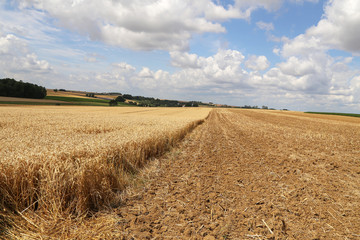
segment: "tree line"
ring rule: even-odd
[[[162,100],[157,98],[149,97],[137,96],[133,96],[129,94],[124,94],[120,96],[119,96],[114,100],[109,103],[112,107],[113,106],[117,105],[117,102],[124,102],[127,100],[131,100],[133,101],[128,101],[129,104],[138,105],[136,106],[153,107],[198,107],[201,102],[192,101],[188,102],[182,102],[174,100]]]
[[[17,80],[8,78],[3,78],[5,79],[0,79],[0,96],[10,97],[31,98],[40,99],[44,98],[47,94],[46,88],[38,85],[21,81],[22,80],[18,81]]]

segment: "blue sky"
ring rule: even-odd
[[[101,92],[111,91],[163,98],[185,100],[196,100],[241,106],[246,105],[265,105],[279,109],[354,112],[360,112],[360,2],[356,0],[200,0],[135,0],[131,1],[61,0],[22,0],[10,1],[0,1],[0,77],[9,77],[42,85],[48,88],[60,88]]]

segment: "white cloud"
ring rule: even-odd
[[[36,74],[45,74],[50,73],[53,71],[50,65],[47,61],[43,60],[39,60],[36,54],[29,51],[27,45],[25,41],[11,34],[2,35],[0,32],[0,71],[6,75],[27,74],[31,73]]]
[[[136,68],[124,62],[120,62],[122,63],[115,63],[111,65],[117,70],[117,72],[133,73],[131,72],[133,72],[137,69]]]
[[[120,63],[112,64],[112,70],[101,74],[97,74],[96,79],[101,82],[124,89],[132,89],[132,91],[143,92],[148,94],[151,90],[158,94],[162,92],[166,94],[177,92],[198,91],[205,93],[209,93],[217,89],[224,89],[220,91],[227,91],[238,88],[241,86],[245,86],[249,87],[247,82],[248,74],[241,66],[244,61],[244,56],[239,52],[235,50],[220,50],[214,55],[206,58],[193,54],[178,52],[172,52],[171,55],[173,64],[181,68],[173,74],[163,70],[154,71],[147,67],[143,67],[138,71],[132,66],[126,63]],[[191,65],[186,61],[191,58]]]
[[[172,58],[171,64],[176,67],[185,68],[200,68],[200,67],[197,54],[192,54],[181,52],[175,51],[177,52],[170,52],[171,60]]]
[[[216,96],[212,101],[227,98],[223,102],[237,100],[239,104],[258,104],[283,106],[293,109],[312,106],[318,109],[322,107],[330,109],[335,105],[353,106],[354,103],[359,102],[360,90],[360,73],[348,66],[353,58],[334,58],[323,52],[315,52],[307,56],[293,56],[280,63],[263,74],[259,72],[269,67],[268,59],[264,56],[250,56],[246,59],[241,52],[234,50],[227,50],[221,49],[215,54],[208,57],[202,57],[195,54],[180,52],[171,52],[172,64],[180,68],[174,74],[161,70],[155,70],[145,67],[138,70],[126,63],[113,64],[113,69],[109,72],[98,74],[96,78],[110,89],[122,89],[119,91],[130,91],[135,94],[140,94],[165,98],[192,99],[197,99],[197,96]],[[248,70],[244,69],[244,64]]]
[[[267,69],[268,67],[269,69],[270,64],[266,56],[259,56],[251,55],[247,61],[246,60],[245,65],[246,67],[255,71],[262,71]]]
[[[305,33],[298,36],[296,38],[285,43],[282,52],[283,56],[287,57],[295,55],[306,55],[319,50],[337,49],[347,51],[358,56],[360,53],[360,31],[356,31],[360,25],[360,1],[348,0],[330,0],[325,8],[325,12],[322,19],[318,23],[317,25],[310,28]]]
[[[360,32],[356,30],[360,24],[360,1],[342,0],[334,0],[329,2],[325,8],[325,12],[324,17],[316,26],[311,28],[307,31],[307,35],[314,36],[320,38],[324,43],[328,44],[332,47],[352,52],[360,53]]]
[[[11,55],[13,51],[15,54],[16,52],[21,53],[27,53],[27,48],[25,43],[15,36],[11,34],[3,35],[2,35],[0,31],[0,53],[2,56],[7,55]]]
[[[188,41],[193,33],[215,32],[216,33],[225,32],[225,28],[218,23],[211,21],[203,16],[209,14],[216,6],[208,0],[196,1],[178,1],[174,0],[142,1],[114,1],[108,0],[102,1],[100,7],[98,1],[94,0],[84,1],[64,1],[60,0],[48,1],[39,1],[24,0],[19,2],[21,7],[25,7],[34,6],[38,9],[44,10],[53,17],[59,20],[59,25],[66,28],[88,36],[93,40],[100,40],[106,43],[136,50],[151,50],[155,49],[172,50],[184,50],[188,48]],[[225,15],[231,15],[231,12],[225,10]],[[212,16],[216,19],[216,11],[213,11]],[[218,16],[222,18],[225,16]]]
[[[263,82],[258,85],[271,86],[280,90],[303,94],[305,96],[313,96],[317,95],[322,96],[327,99],[343,99],[345,102],[352,98],[350,97],[355,95],[355,87],[351,86],[350,81],[355,76],[359,74],[359,70],[354,70],[348,66],[350,59],[348,58],[334,58],[327,54],[321,51],[305,56],[294,56],[290,57],[284,62],[280,63],[275,67],[266,72],[263,77]],[[330,96],[337,96],[335,98]]]
[[[274,27],[272,23],[268,23],[261,21],[260,21],[256,23],[257,27],[261,29],[266,31],[270,31],[274,30]]]
[[[350,86],[353,93],[354,98],[353,99],[352,103],[357,105],[358,108],[360,108],[359,106],[360,102],[360,74],[351,79]]]
[[[3,33],[9,33],[13,34],[18,37],[23,37],[30,41],[34,43],[39,43],[43,44],[46,43],[55,41],[55,35],[60,31],[53,27],[48,24],[47,14],[45,12],[32,9],[23,9],[20,11],[6,10],[3,5],[3,3],[0,3],[0,28]]]
[[[322,18],[316,26],[311,27],[303,34],[299,35],[293,39],[282,38],[283,46],[281,49],[275,48],[273,52],[283,57],[284,61],[264,74],[263,79],[263,83],[285,91],[289,91],[288,94],[300,94],[305,97],[307,96],[317,100],[317,104],[322,104],[331,107],[331,102],[333,106],[346,105],[350,106],[356,101],[359,90],[357,84],[357,77],[360,71],[349,67],[353,59],[352,57],[344,58],[339,57],[335,58],[329,54],[329,49],[345,50],[357,56],[360,52],[360,31],[354,31],[360,24],[360,2],[351,0],[330,0],[325,7],[325,12]]]
[[[125,90],[129,90],[131,86],[131,81],[133,77],[137,74],[136,72],[136,68],[124,62],[119,62],[121,63],[114,63],[110,66],[112,67],[110,71],[109,72],[99,73],[94,74],[95,76],[96,81],[100,83],[103,87],[105,89],[109,91],[117,91],[117,89],[121,89],[121,91]],[[94,83],[93,89],[97,89],[100,87],[98,83]],[[91,78],[87,76],[83,74],[81,74],[82,78],[88,79]],[[77,84],[81,84],[82,81],[79,79]]]
[[[225,20],[233,18],[245,19],[249,18],[253,9],[252,8],[248,8],[242,9],[238,7],[229,4],[227,9],[220,5],[216,5],[216,4],[210,1],[208,1],[207,7],[205,11],[205,15],[207,19],[214,20]]]
[[[227,30],[219,22],[235,18],[240,19],[249,19],[253,11],[259,8],[263,8],[269,11],[277,10],[285,0],[235,0],[233,4],[229,4],[224,6],[211,0],[185,0],[181,1],[175,0],[150,0],[146,1],[138,0],[129,1],[121,0],[116,1],[110,0],[105,0],[100,2],[96,0],[79,1],[67,0],[55,0],[51,1],[41,0],[17,0],[18,6],[23,9],[30,11],[34,8],[40,10],[52,17],[56,19],[59,26],[72,30],[88,37],[92,40],[105,42],[105,43],[135,50],[152,50],[157,49],[171,51],[186,51],[189,47],[189,41],[193,34],[201,34],[209,32],[214,33],[223,33]],[[274,27],[271,24],[259,23],[261,27],[270,30]],[[18,31],[26,31],[25,27]]]
[[[293,76],[297,77],[306,75],[313,74],[316,72],[317,65],[313,63],[316,63],[310,59],[300,59],[294,56],[293,56],[289,58],[287,62],[285,62],[278,64],[278,65],[280,69],[284,74]]]
[[[171,55],[173,64],[183,68],[171,76],[174,84],[181,88],[189,88],[193,87],[197,88],[202,87],[202,88],[207,87],[221,86],[226,88],[235,84],[245,84],[244,77],[247,73],[242,69],[241,65],[244,61],[244,57],[241,52],[234,50],[224,50],[220,49],[215,55],[206,58],[204,57],[200,57],[194,54],[182,53],[172,53]],[[188,61],[189,57],[192,61]]]

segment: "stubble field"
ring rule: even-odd
[[[133,186],[122,192],[119,205],[113,205],[111,209],[98,211],[94,216],[79,219],[57,218],[57,222],[63,223],[63,227],[49,223],[40,225],[42,218],[51,219],[56,211],[46,213],[47,209],[56,209],[56,207],[35,205],[23,212],[23,222],[26,229],[17,228],[17,232],[11,232],[17,237],[52,238],[135,239],[353,239],[360,239],[360,118],[306,114],[297,112],[229,109],[214,109],[205,121],[187,136],[178,147],[150,162],[144,170],[137,172],[137,178],[144,180],[139,186]],[[84,122],[67,134],[73,146],[64,149],[80,148],[85,152],[94,153],[92,149],[99,142],[102,149],[101,141],[90,142],[98,135],[90,132],[106,129],[100,123],[94,126],[90,121]],[[83,159],[71,158],[65,162],[72,163],[61,172],[70,171],[74,176],[73,182],[86,179],[94,179],[84,185],[108,186],[108,182],[104,181],[106,174],[101,174],[102,168],[93,168],[90,174],[85,174],[80,178],[75,177],[77,173],[72,172],[74,167],[88,169],[86,162],[94,162],[98,155],[94,154],[85,154]],[[173,110],[157,110],[150,109],[145,112],[134,112],[140,108],[135,108],[127,115],[134,115],[133,119],[129,118],[127,124],[141,125],[141,116],[148,116],[153,111],[153,118],[156,123],[160,120],[158,111],[162,111],[168,122],[174,121],[174,125],[168,125],[168,132],[183,120],[187,114]],[[97,193],[90,190],[84,191],[80,187],[72,189],[81,193],[84,199],[91,199],[90,204],[97,203],[101,206],[109,203],[94,196],[108,188],[98,187]],[[26,161],[19,158],[11,169],[15,169],[16,164],[27,166],[21,173],[23,177],[29,172]],[[26,144],[20,141],[16,144],[23,146],[22,150],[12,156],[28,156]],[[201,118],[197,108],[195,116],[189,122],[205,118],[209,110],[204,111]],[[149,137],[159,136],[159,132],[153,132],[145,125],[144,130]],[[75,204],[70,206],[77,214],[85,210]],[[142,135],[130,130],[127,136],[138,136],[140,140]],[[8,129],[6,121],[1,121],[2,132]],[[11,157],[1,163],[1,167],[9,165]],[[9,185],[9,175],[1,178],[1,184],[6,180]],[[68,119],[74,119],[78,112],[68,115]],[[52,186],[51,178],[42,184]],[[30,113],[21,115],[16,118],[21,120]],[[94,134],[87,141],[86,134]],[[62,148],[57,149],[54,144],[54,154]],[[93,205],[80,205],[96,209]],[[24,208],[31,201],[22,203]],[[31,138],[35,143],[41,139]],[[137,165],[130,161],[129,167]],[[25,129],[36,127],[30,124]],[[57,120],[65,122],[66,117]],[[42,126],[51,126],[49,122]],[[124,130],[118,130],[116,136]],[[66,147],[66,140],[61,140]],[[53,173],[54,177],[62,174]],[[45,130],[50,136],[49,129]],[[10,156],[8,151],[5,155]]]
[[[176,161],[169,161],[141,193],[127,196],[124,207],[117,209],[121,230],[119,234],[136,238],[177,239],[360,239],[360,119],[345,117],[274,111],[221,109],[212,111],[207,121],[193,132],[181,147],[181,153],[175,156]]]

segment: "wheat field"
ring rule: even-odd
[[[88,107],[43,106],[30,107],[20,106],[5,106],[0,109],[0,232],[16,225],[15,219],[29,220],[30,224],[39,227],[38,223],[34,223],[26,217],[28,213],[34,212],[38,215],[47,218],[43,222],[55,221],[72,216],[85,216],[92,212],[119,205],[117,195],[126,188],[129,181],[145,164],[151,158],[162,154],[173,146],[208,116],[210,109],[201,108],[128,108]]]

